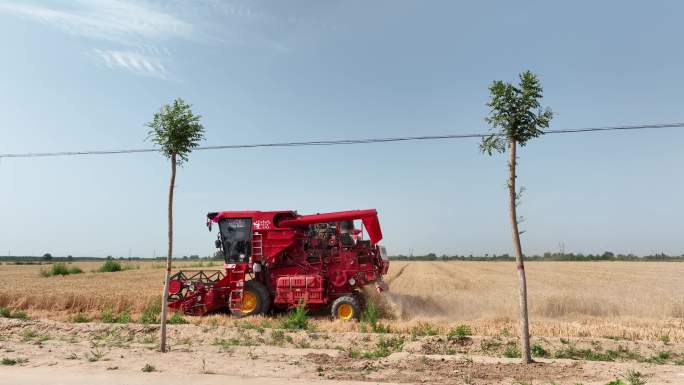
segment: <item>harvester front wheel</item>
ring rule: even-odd
[[[267,288],[260,282],[253,280],[245,281],[242,299],[242,304],[239,316],[248,316],[266,313],[270,307],[270,296]]]
[[[361,313],[361,306],[358,299],[353,296],[343,296],[338,298],[332,303],[331,310],[332,316],[337,319],[345,320],[358,319]]]

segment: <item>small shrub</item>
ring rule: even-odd
[[[236,328],[241,329],[246,329],[248,330],[255,329],[259,326],[257,324],[246,321],[242,321],[242,322],[235,321],[234,324]]]
[[[521,352],[516,343],[509,343],[503,352],[503,356],[507,358],[520,358],[521,356]]]
[[[53,264],[50,271],[50,275],[60,275],[64,276],[65,275],[69,275],[69,271],[67,266],[63,263],[56,263],[54,264]]]
[[[604,352],[595,351],[590,349],[576,349],[573,344],[566,348],[555,352],[553,355],[554,358],[595,361],[615,361],[618,357],[633,358],[633,356],[628,351],[618,350],[617,352],[612,350],[607,350]]]
[[[25,341],[31,340],[31,339],[36,337],[37,335],[37,333],[33,330],[30,329],[26,330],[21,334],[23,338],[24,342]]]
[[[146,373],[151,372],[155,372],[156,370],[156,368],[148,363],[141,369],[141,371]]]
[[[361,322],[367,323],[370,327],[373,332],[379,333],[383,333],[388,332],[386,328],[378,323],[379,317],[379,310],[372,299],[369,299],[366,304],[365,308],[360,317]]]
[[[72,274],[79,274],[83,272],[82,269],[76,266],[68,266],[64,263],[56,263],[48,270],[41,270],[40,272],[41,276],[46,277],[55,276],[59,275],[64,276]]]
[[[157,344],[158,340],[157,335],[153,335],[155,334],[151,335],[146,335],[139,339],[139,341],[143,344]]]
[[[305,339],[304,339],[297,341],[296,345],[298,348],[307,349],[311,347],[311,345],[309,341]]]
[[[132,319],[132,318],[129,312],[127,311],[125,311],[120,313],[116,316],[115,323],[130,323]]]
[[[4,365],[13,365],[17,364],[17,360],[16,359],[4,358],[3,358],[1,362],[3,366]]]
[[[411,329],[411,334],[415,336],[433,336],[438,334],[438,332],[430,323],[424,322],[419,322],[418,324]]]
[[[98,270],[100,272],[116,272],[124,270],[120,262],[111,260],[107,260]]]
[[[638,371],[631,369],[622,377],[631,385],[646,385],[647,383],[647,376],[643,374]]]
[[[281,322],[281,328],[291,330],[309,330],[308,317],[307,311],[304,305],[300,304],[291,311],[286,319]]]
[[[11,314],[11,312],[9,308],[4,307],[0,307],[0,317],[10,318]]]
[[[671,353],[668,351],[661,351],[656,354],[656,355],[652,356],[645,361],[656,364],[665,364],[671,357]]]
[[[538,357],[542,357],[544,358],[549,356],[549,352],[543,348],[540,344],[536,343],[531,346],[531,354]]]
[[[283,330],[281,330],[275,329],[277,330],[272,330],[271,335],[271,339],[273,343],[277,345],[281,345],[284,343],[285,339],[285,334]]]
[[[24,311],[20,310],[16,310],[11,314],[10,318],[25,320],[29,319],[28,318],[27,313]]]
[[[502,343],[498,340],[493,338],[491,339],[483,339],[481,342],[481,347],[482,351],[489,352],[493,351],[494,350],[498,350]]]
[[[84,323],[89,322],[89,318],[88,317],[85,313],[81,312],[80,312],[71,317],[73,318],[70,320],[75,323]]]
[[[661,342],[665,345],[668,345],[670,343],[670,339],[669,335],[664,335],[660,337]]]
[[[237,338],[232,338],[228,340],[215,338],[212,344],[221,347],[224,352],[229,352],[230,354],[233,350],[233,347],[236,346],[240,345],[240,340]]]
[[[101,322],[106,323],[127,323],[131,322],[131,317],[129,312],[127,311],[117,314],[113,312],[111,308],[105,308],[101,313],[100,318]]]
[[[100,317],[101,322],[106,323],[114,323],[115,321],[115,317],[113,313],[112,309],[108,308],[102,311]]]
[[[386,357],[393,353],[402,351],[403,347],[405,341],[403,336],[396,336],[394,337],[386,338],[380,337],[380,338],[376,346],[375,350],[369,352],[365,352],[361,355],[365,358],[379,358]]]
[[[644,357],[640,354],[638,350],[632,351],[628,349],[628,348],[621,345],[620,345],[617,350],[616,354],[622,358],[627,359],[638,361],[644,361]]]
[[[622,380],[618,379],[611,381],[605,384],[606,385],[627,385]]]
[[[472,333],[470,326],[464,324],[450,330],[447,335],[447,340],[454,341],[459,343],[463,343],[469,339]]]
[[[183,314],[177,311],[173,313],[173,314],[167,321],[168,324],[186,324],[189,322],[183,318]]]
[[[87,358],[89,362],[96,362],[101,360],[105,356],[105,352],[102,351],[98,348],[96,348],[92,350],[91,349],[90,354]]]
[[[161,299],[156,299],[149,304],[143,311],[140,317],[139,322],[143,324],[154,324],[159,322],[159,317],[161,310]]]

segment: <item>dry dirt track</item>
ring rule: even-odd
[[[283,378],[273,377],[263,377],[253,378],[223,375],[179,374],[151,373],[142,374],[137,372],[116,372],[112,371],[106,372],[85,369],[76,371],[65,368],[52,367],[31,369],[15,368],[0,368],[0,378],[3,384],[10,385],[115,385],[226,385],[283,385]],[[318,380],[306,379],[287,379],[287,385],[306,385],[310,384],[333,385],[371,385],[374,383],[353,381]],[[391,385],[391,383],[382,383],[386,385]]]
[[[573,345],[578,349],[590,348],[599,353],[622,346],[647,358],[664,349],[670,352],[670,359],[663,363],[624,357],[611,362],[537,358],[539,363],[526,366],[519,364],[519,359],[503,358],[500,351],[483,351],[481,347],[494,339],[474,336],[461,343],[449,342],[443,335],[410,337],[405,335],[369,333],[337,333],[317,331],[284,331],[280,329],[254,329],[241,325],[229,327],[215,326],[171,325],[169,331],[170,353],[162,354],[156,351],[158,327],[131,324],[121,325],[94,323],[78,324],[40,320],[25,321],[0,318],[0,358],[17,360],[13,366],[0,366],[0,384],[7,384],[127,384],[162,384],[168,377],[188,380],[173,383],[242,383],[250,384],[319,383],[341,384],[357,381],[368,383],[508,385],[515,383],[573,385],[603,385],[634,369],[646,376],[650,385],[684,383],[684,366],[675,364],[673,360],[684,356],[684,344],[674,343],[656,345],[648,342],[581,339],[564,342],[543,337],[534,339],[553,353]],[[365,356],[364,352],[374,351],[382,339],[402,339],[402,345],[384,355]],[[502,337],[496,340],[505,347],[516,339]],[[144,373],[141,369],[148,364],[155,368],[153,373]],[[277,331],[284,333],[276,339]]]
[[[223,375],[164,373],[149,373],[114,371],[104,372],[87,368],[75,370],[71,368],[55,367],[47,367],[43,368],[0,368],[0,378],[3,384],[10,385],[128,385],[248,385],[281,385],[285,383],[289,385],[306,385],[310,384],[331,385],[397,385],[400,383],[384,382],[352,381],[316,379],[305,379],[274,377],[250,377]],[[649,385],[667,385],[684,383],[684,372],[671,374],[654,381],[649,381]],[[603,385],[605,382],[586,382],[582,385]],[[417,384],[430,384],[429,378],[425,381],[417,382]],[[465,383],[454,380],[454,384]]]

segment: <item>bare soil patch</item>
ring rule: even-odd
[[[620,359],[613,362],[559,359],[539,359],[539,363],[523,366],[516,359],[502,357],[500,351],[485,351],[481,346],[488,346],[489,337],[473,336],[458,345],[458,351],[448,351],[448,355],[439,353],[445,343],[453,343],[444,335],[412,337],[408,335],[347,332],[307,331],[291,331],[269,328],[253,328],[245,324],[230,327],[199,325],[170,325],[171,352],[163,354],[156,351],[158,327],[132,324],[119,325],[96,323],[77,324],[46,320],[17,320],[0,318],[0,357],[18,359],[19,363],[11,366],[12,370],[30,371],[35,368],[65,369],[72,373],[124,373],[133,378],[149,375],[141,370],[148,365],[154,368],[153,373],[204,376],[227,376],[233,378],[294,379],[316,381],[355,381],[377,383],[483,384],[541,383],[603,385],[631,369],[640,371],[649,378],[649,384],[679,383],[684,377],[684,366]],[[633,349],[642,352],[658,351],[661,347],[649,342],[631,342]],[[587,345],[599,351],[597,341],[572,341],[576,350]],[[553,351],[569,344],[547,339],[545,348]],[[670,344],[667,348],[673,356],[684,353],[684,345]],[[620,342],[606,339],[599,341],[602,351]],[[0,366],[0,375],[6,372],[10,367]],[[510,342],[502,337],[503,346]],[[388,346],[386,351],[379,346]]]

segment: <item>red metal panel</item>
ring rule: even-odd
[[[303,215],[290,219],[281,219],[277,225],[281,227],[294,227],[318,223],[335,222],[361,219],[369,234],[372,243],[376,245],[382,238],[382,234],[376,209],[369,209],[367,210],[357,210],[338,212],[308,215]]]
[[[377,215],[373,216],[363,217],[362,221],[367,230],[369,234],[370,239],[373,244],[377,244],[383,238],[382,233]]]
[[[316,223],[335,222],[346,220],[351,220],[360,219],[367,217],[377,216],[377,211],[374,209],[370,209],[366,210],[356,210],[318,214],[306,215],[301,215],[295,218],[289,219],[283,219],[277,224],[281,227],[291,227]]]
[[[276,291],[273,303],[295,305],[301,302],[309,304],[320,304],[325,303],[322,285],[322,277],[318,275],[290,275],[277,278]]]
[[[298,215],[292,211],[271,211],[267,212],[257,211],[221,211],[210,220],[215,223],[224,218],[251,218],[253,225],[253,231],[267,231],[275,228],[303,226],[310,224],[330,222],[337,222],[347,220],[362,220],[364,225],[369,233],[372,243],[376,244],[382,239],[382,235],[376,209],[369,209],[365,210],[356,210],[307,215]]]
[[[253,231],[265,230],[269,230],[276,227],[275,220],[282,217],[284,218],[295,217],[296,213],[292,211],[222,211],[209,220],[215,223],[219,222],[221,219],[234,218],[252,218]]]

